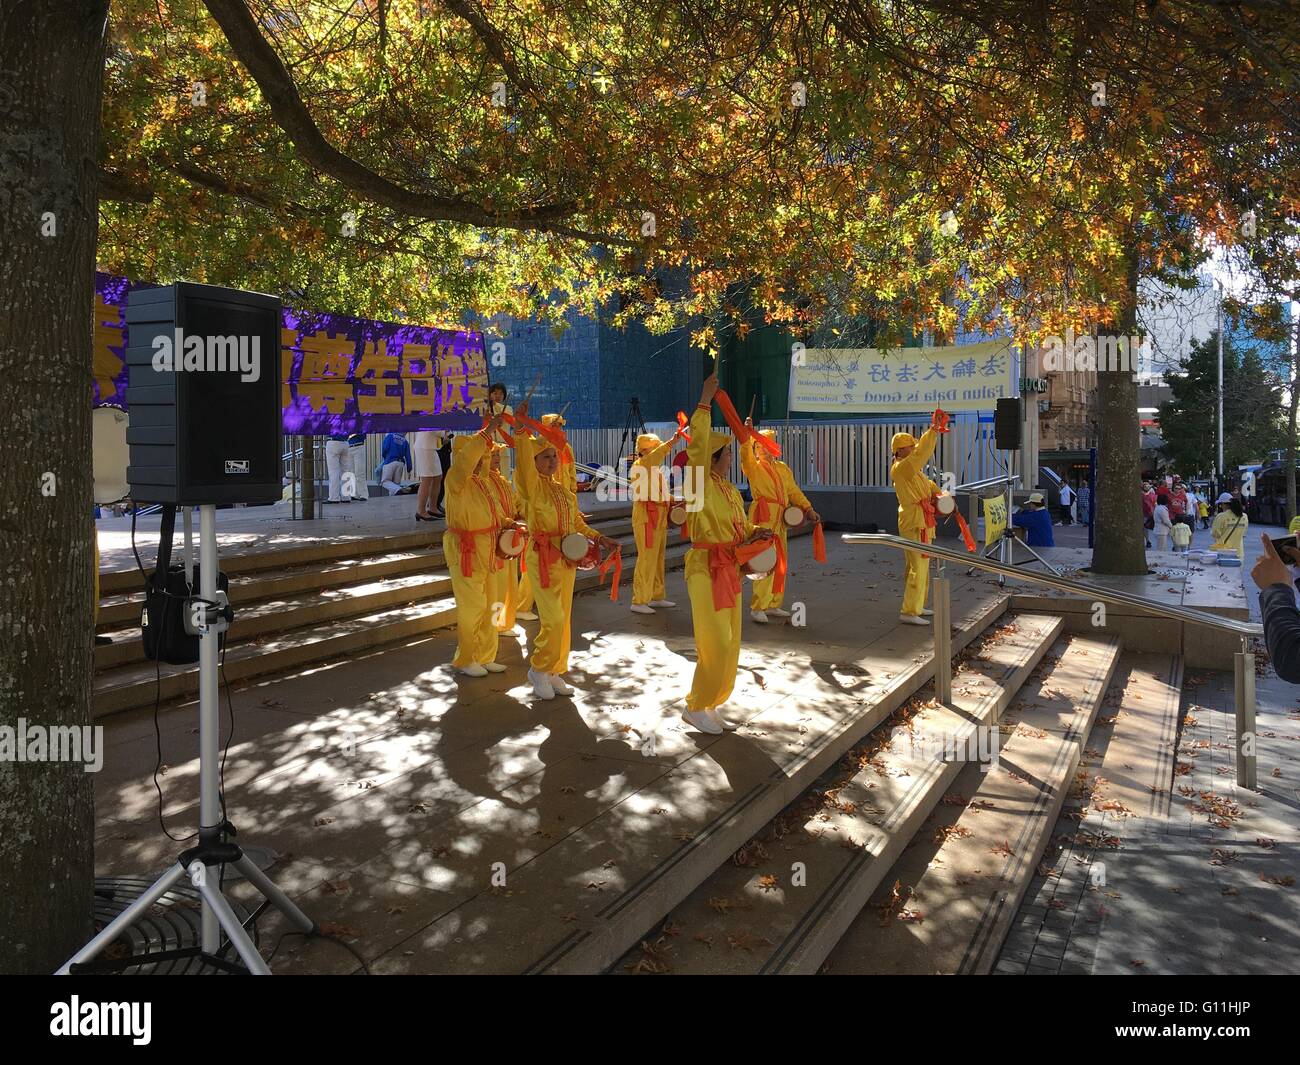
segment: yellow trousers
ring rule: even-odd
[[[688,551],[685,569],[687,588],[691,605],[697,660],[691,689],[686,700],[688,710],[704,710],[722,705],[730,697],[734,687],[740,650],[742,593],[731,608],[716,611],[713,600],[713,589],[706,551],[693,549]]]
[[[928,590],[929,560],[919,551],[904,551],[905,557],[905,586],[901,614],[920,615],[925,605]],[[922,523],[920,526],[900,525],[899,536],[922,543],[929,543],[929,529]]]
[[[654,530],[654,547],[647,547],[646,538],[648,523],[644,518],[639,522],[634,512],[633,529],[637,552],[632,588],[632,603],[645,605],[654,600],[666,600],[665,571],[665,551],[669,527],[665,517],[661,515],[659,524]]]
[[[774,592],[775,570],[771,574],[754,583],[751,605],[754,610],[774,609],[782,607],[785,589],[780,593]],[[775,536],[778,537],[784,550],[787,544],[787,529],[783,521],[776,520],[760,524],[760,527],[773,529]],[[789,578],[787,571],[787,587]]]
[[[494,624],[498,630],[503,631],[514,628],[518,579],[518,560],[504,563],[501,568],[492,572],[490,593],[492,602]]]
[[[563,560],[553,563],[549,575],[549,587],[542,587],[540,579],[541,565],[535,545],[529,542],[527,566],[533,585],[532,591],[540,621],[540,626],[530,661],[532,668],[542,674],[562,674],[567,671],[570,648],[570,630],[576,569]]]
[[[493,549],[490,536],[476,536],[470,576],[462,574],[459,536],[449,531],[444,533],[443,543],[457,608],[457,649],[452,665],[459,667],[495,661],[498,642],[498,631],[493,618],[493,585],[491,566]]]
[[[531,580],[531,561],[527,563],[529,571],[519,573],[514,603],[514,612],[533,612],[534,604],[534,598]]]

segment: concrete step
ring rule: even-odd
[[[1183,690],[1183,657],[1166,653],[1124,652],[1116,669],[1052,840],[1017,910],[994,971],[998,973],[1097,973],[1098,949],[1104,931],[1107,942],[1122,951],[1130,940],[1117,918],[1150,912],[1149,900],[1137,901],[1139,880],[1149,892],[1165,892],[1170,881],[1190,888],[1197,882],[1184,863],[1191,855],[1173,856],[1159,838],[1170,832],[1171,788],[1184,785],[1187,777],[1175,777]],[[1116,873],[1114,842],[1124,853],[1140,850],[1143,864],[1126,866],[1127,885],[1116,893],[1106,875]],[[1183,897],[1169,893],[1165,909],[1187,905]],[[1192,934],[1192,940],[1207,934],[1204,922]],[[1135,953],[1128,952],[1119,963],[1126,966]],[[1198,854],[1193,861],[1203,866],[1205,859]],[[1187,900],[1199,893],[1189,889]]]
[[[412,512],[412,531],[355,536],[344,533],[330,536],[313,523],[303,521],[301,535],[310,541],[296,546],[221,555],[221,570],[231,576],[358,558],[397,551],[416,550],[440,543],[444,524],[435,525],[431,533],[429,523],[415,523]],[[119,570],[101,570],[100,581],[101,597],[138,592],[141,582],[139,568],[131,567]],[[141,530],[137,535],[137,546],[147,571],[154,565],[157,551],[157,532]],[[631,503],[601,508],[591,516],[593,526],[619,519],[630,519]],[[181,560],[183,545],[178,518],[173,550],[174,559]]]
[[[413,585],[405,584],[391,594],[382,590],[355,597],[339,597],[337,606],[301,605],[285,610],[273,602],[266,610],[240,611],[232,630],[225,657],[225,674],[229,681],[270,674],[356,654],[360,650],[405,640],[457,623],[449,577],[429,574]],[[93,713],[96,718],[127,709],[194,695],[198,689],[198,666],[159,666],[142,657],[139,631],[121,633],[121,651],[117,643],[96,649],[98,654],[112,652],[123,659],[96,675],[93,695]],[[637,552],[631,532],[616,538],[623,542],[624,580],[619,597],[630,596],[631,569]],[[666,569],[681,568],[690,543],[673,534],[666,551]],[[601,587],[598,573],[579,574],[574,590],[581,592]],[[403,602],[395,606],[390,600],[394,596]]]
[[[977,727],[991,727],[1063,629],[1060,617],[1021,615],[1005,619],[986,632],[954,671],[952,706],[935,703],[931,686],[878,724],[862,744],[714,872],[663,923],[690,931],[665,944],[656,928],[645,940],[658,956],[671,948],[671,973],[814,973],[960,772],[961,762],[941,760],[946,738],[963,752]],[[636,946],[611,971],[618,973],[636,972],[645,951]],[[717,944],[744,940],[747,949],[721,949]],[[719,898],[734,904],[719,912]]]
[[[711,737],[673,726],[659,741],[658,749],[617,769],[628,793],[579,827],[560,829],[557,843],[528,841],[525,859],[509,862],[509,891],[476,888],[473,896],[449,901],[452,908],[386,955],[381,971],[588,973],[606,970],[752,836],[837,761],[873,727],[929,681],[934,673],[930,632],[894,624],[850,660],[809,662],[802,682],[751,718],[738,733]],[[954,646],[963,648],[1005,612],[1005,597],[990,597],[986,586],[972,582],[953,596]],[[575,776],[573,789],[581,796],[600,784]],[[370,865],[366,875],[390,876],[389,866]],[[454,818],[442,830],[450,840],[459,832]],[[541,837],[557,830],[549,821],[538,830]],[[588,775],[613,772],[594,763]]]
[[[964,767],[932,816],[830,954],[824,971],[837,974],[984,974],[992,969],[1022,897],[1046,848],[1119,659],[1120,642],[1117,637],[1072,636],[1057,642],[1033,679],[1002,716],[1001,744],[994,769],[972,763]]]
[[[231,645],[329,620],[377,612],[406,603],[415,603],[453,593],[441,548],[426,551],[413,559],[420,567],[412,572],[381,575],[365,583],[369,565],[383,565],[393,556],[380,556],[351,567],[341,564],[326,576],[314,569],[300,569],[287,576],[237,578],[230,587],[232,605],[238,607],[237,622],[229,631],[227,643]],[[113,643],[94,648],[97,672],[145,660],[139,625],[140,605],[133,603],[128,627],[106,630]],[[616,521],[601,526],[602,531],[623,543],[625,558],[635,556],[635,544],[630,521]],[[266,585],[283,585],[286,591],[276,596]]]

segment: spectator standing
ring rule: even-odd
[[[1085,482],[1078,488],[1078,513],[1079,521],[1085,525],[1089,524],[1090,518],[1092,495],[1089,485]]]
[[[1169,506],[1170,498],[1167,492],[1162,491],[1157,494],[1157,501],[1153,516],[1153,530],[1156,536],[1156,550],[1167,551],[1173,524]]]
[[[1073,523],[1074,492],[1068,482],[1063,482],[1060,492],[1061,525],[1069,525]]]
[[[1211,549],[1217,551],[1234,551],[1244,559],[1244,536],[1250,524],[1240,500],[1227,493],[1222,493],[1217,500],[1218,511],[1211,529],[1212,540]]]

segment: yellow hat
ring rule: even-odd
[[[656,448],[662,445],[663,441],[656,433],[643,433],[638,435],[635,447],[636,453],[639,455]]]
[[[899,432],[894,434],[891,440],[891,452],[896,454],[901,449],[905,447],[915,446],[917,442],[916,438],[911,434],[906,432]]]
[[[562,415],[557,413],[551,413],[549,414],[544,414],[540,420],[542,425],[547,426],[556,426],[561,428],[565,426],[566,422]]]
[[[758,430],[759,435],[763,436],[769,439],[776,440],[776,430],[765,428]]]
[[[709,451],[710,455],[716,454],[721,448],[734,443],[734,438],[729,434],[721,433],[711,430],[709,440]]]
[[[474,434],[461,434],[452,438],[452,455],[454,457],[465,449],[469,445]]]

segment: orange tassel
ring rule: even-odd
[[[773,593],[778,596],[783,593],[785,586],[788,569],[786,546],[778,535],[773,537],[777,555],[777,563],[774,571],[773,582]]]
[[[826,550],[826,544],[823,526],[820,521],[814,525],[813,534],[813,547],[814,559],[819,563],[826,563],[827,559]]]
[[[689,422],[684,412],[678,411],[676,416],[678,425],[678,433],[685,441],[689,445],[691,441],[689,435],[686,431]]]
[[[954,515],[957,521],[961,537],[968,552],[973,553],[977,551],[977,545],[967,523],[959,511],[954,511]]]
[[[610,594],[610,601],[617,601],[619,585],[622,577],[623,564],[620,547],[613,550],[599,566],[600,583],[603,583],[607,573],[612,565],[613,573]]]
[[[749,431],[739,417],[738,412],[725,390],[718,388],[715,397],[725,420],[735,436],[738,444],[744,444],[749,437]]]

